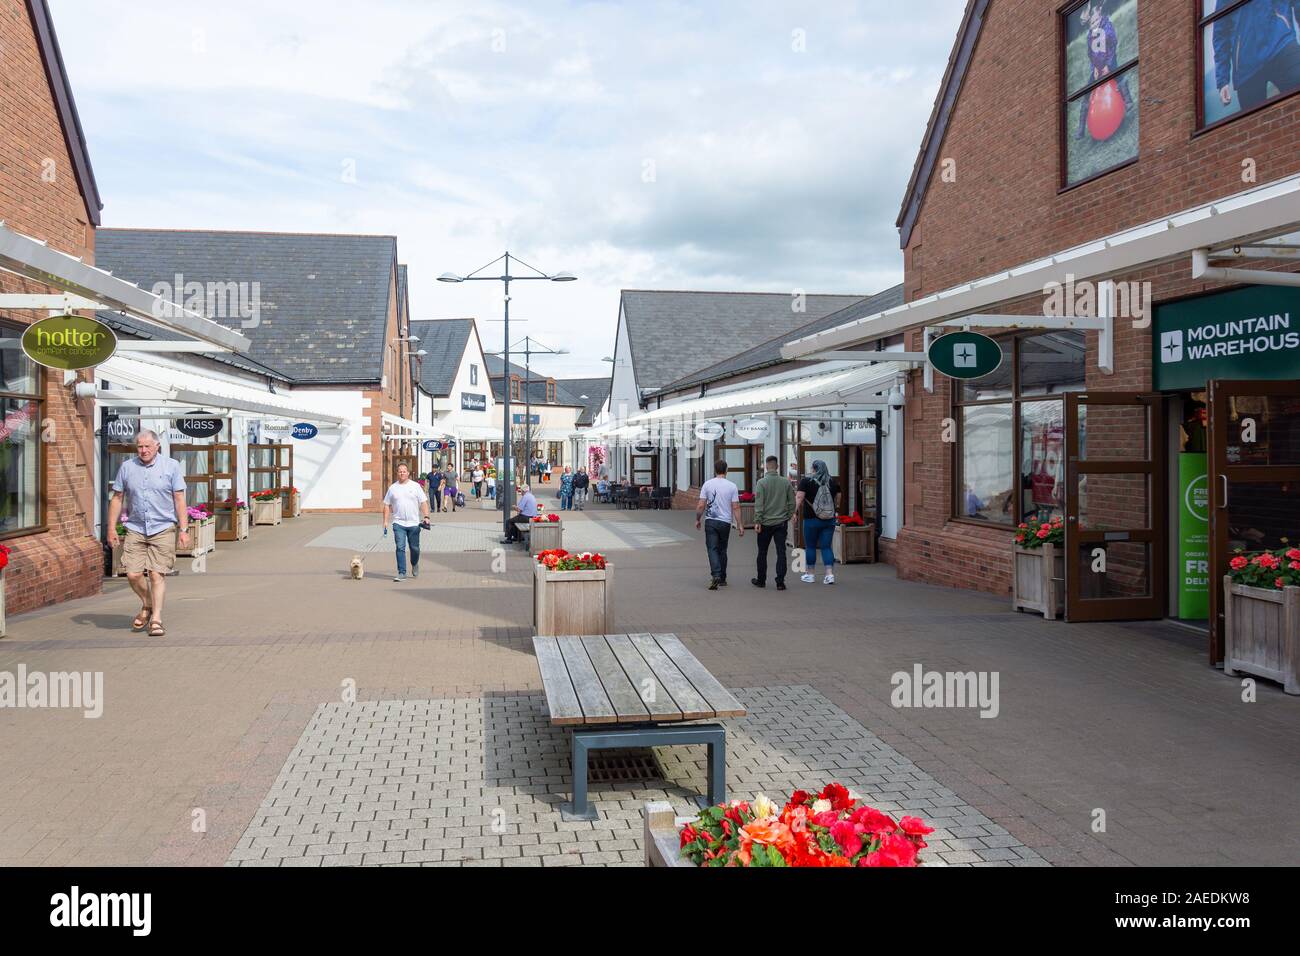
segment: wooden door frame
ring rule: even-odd
[[[1165,434],[1164,395],[1160,393],[1122,392],[1073,392],[1064,394],[1064,420],[1066,464],[1065,527],[1065,574],[1066,594],[1065,615],[1066,621],[1092,621],[1160,619],[1166,615],[1168,603],[1167,548],[1168,524]],[[1078,525],[1078,479],[1081,474],[1145,474],[1147,478],[1147,529],[1079,530]],[[1148,546],[1148,596],[1128,598],[1083,598],[1080,587],[1079,546],[1093,543],[1104,544],[1107,540],[1145,542]],[[1147,460],[1125,459],[1081,459],[1079,451],[1079,405],[1143,406],[1147,408]],[[1124,538],[1107,537],[1124,533]]]
[[[1224,652],[1222,576],[1227,573],[1229,560],[1227,507],[1230,496],[1225,495],[1229,481],[1240,484],[1300,481],[1300,462],[1293,465],[1235,465],[1227,462],[1228,400],[1235,396],[1294,396],[1300,393],[1300,385],[1291,380],[1211,380],[1207,385],[1207,474],[1210,522],[1209,545],[1210,578],[1209,663],[1213,666],[1223,661]]]
[[[659,468],[659,449],[646,453],[638,452],[630,448],[629,459],[628,478],[631,483],[640,487],[658,488]],[[648,458],[652,461],[650,468],[652,479],[648,485],[640,485],[633,479],[637,470],[635,463],[637,458]]]

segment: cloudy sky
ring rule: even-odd
[[[414,319],[475,315],[488,350],[501,346],[499,284],[448,285],[433,280],[446,270],[465,274],[508,250],[545,271],[573,271],[581,282],[519,284],[512,301],[512,340],[527,334],[570,355],[537,362],[556,376],[605,374],[613,345],[619,288],[872,293],[901,280],[902,266],[894,220],[960,19],[963,0],[768,2],[430,2],[426,0],[231,0],[50,0],[104,202],[105,226],[394,234],[410,271]]]

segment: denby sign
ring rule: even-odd
[[[117,348],[117,339],[112,329],[96,320],[74,315],[58,315],[36,322],[23,333],[21,340],[22,349],[29,359],[45,367],[63,370],[78,370],[95,366],[111,358]]]

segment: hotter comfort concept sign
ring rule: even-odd
[[[1200,390],[1212,379],[1278,380],[1300,378],[1300,288],[1267,286],[1251,286],[1156,306],[1152,332],[1154,387],[1158,391]]]

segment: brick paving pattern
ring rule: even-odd
[[[541,694],[463,699],[393,700],[320,705],[227,862],[239,866],[407,865],[642,865],[643,855],[642,807],[647,800],[670,800],[682,816],[694,813],[691,795],[704,792],[707,757],[704,746],[655,748],[665,778],[645,784],[594,784],[590,796],[600,815],[595,822],[564,823],[557,805],[568,799],[570,757],[568,735],[549,724]],[[729,798],[752,799],[759,791],[779,800],[797,788],[815,789],[835,779],[856,790],[867,802],[895,815],[918,814],[937,827],[923,856],[927,865],[1048,865],[1036,854],[806,685],[737,689],[750,714],[727,723]]]
[[[674,632],[729,688],[809,687],[962,801],[1053,865],[1293,865],[1300,860],[1300,794],[1293,781],[1300,758],[1299,702],[1260,680],[1255,703],[1242,701],[1242,684],[1205,665],[1204,637],[1169,624],[1067,624],[1011,612],[1005,599],[896,580],[889,565],[840,567],[835,586],[792,584],[787,593],[748,585],[755,536],[732,541],[732,586],[709,593],[705,552],[689,511],[625,512],[597,506],[573,522],[572,547],[582,548],[599,527],[634,542],[647,526],[679,541],[609,550],[618,564],[616,614],[619,631]],[[531,568],[527,555],[511,550],[500,568],[491,553],[428,553],[419,580],[395,584],[391,550],[372,553],[363,582],[347,579],[347,549],[307,546],[336,528],[375,533],[376,516],[304,515],[217,549],[200,575],[186,568],[169,583],[164,640],[130,633],[127,623],[139,606],[121,581],[106,581],[104,594],[9,618],[9,635],[0,642],[0,670],[103,672],[105,712],[96,720],[66,709],[0,709],[0,865],[226,864],[323,701],[338,701],[344,681],[353,683],[362,702],[518,698],[541,690],[531,643]],[[938,671],[991,671],[1000,674],[1000,713],[988,720],[969,708],[894,708],[890,676],[919,664]],[[494,511],[457,513],[454,524],[496,524]],[[1098,808],[1106,811],[1106,832],[1091,829]],[[738,794],[745,785],[738,764],[730,783]],[[618,810],[639,814],[639,801]]]

